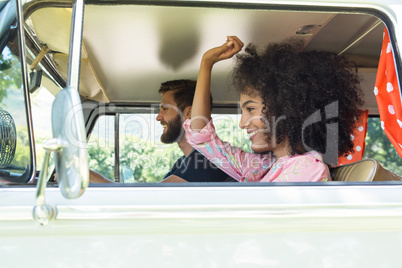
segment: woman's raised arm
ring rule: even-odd
[[[219,61],[230,58],[241,50],[244,45],[240,39],[235,36],[228,36],[226,42],[222,45],[209,50],[203,55],[197,80],[197,84],[192,106],[191,115],[191,128],[195,131],[199,131],[204,128],[211,118],[210,96],[211,74],[213,65]]]

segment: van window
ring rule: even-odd
[[[161,181],[179,157],[183,155],[176,143],[170,144],[164,144],[159,141],[163,130],[160,123],[156,121],[156,114],[148,113],[131,113],[129,114],[120,114],[119,141],[119,174],[120,182],[129,183],[153,183]],[[88,143],[89,163],[90,169],[94,170],[111,180],[115,180],[115,115],[103,115],[98,118],[93,129]],[[402,176],[402,160],[398,155],[380,125],[380,117],[369,117],[364,159],[371,158],[376,159],[386,168]],[[226,114],[212,114],[219,137],[235,146],[251,152],[248,136],[238,126],[240,115]]]
[[[402,160],[397,153],[394,147],[389,140],[385,133],[381,127],[381,121],[379,117],[368,117],[368,123],[366,141],[366,145],[364,155],[364,159],[372,158],[378,161],[386,168],[398,174],[398,175],[402,175]]]
[[[2,16],[8,15],[0,12],[0,22],[2,20],[0,40],[0,141],[0,182],[26,182],[29,180],[31,171],[31,154],[27,123],[27,117],[23,87],[21,66],[21,60],[19,56],[18,37],[18,29],[15,22],[7,25],[7,18]],[[4,5],[11,5],[13,1],[11,1]]]
[[[119,114],[119,144],[118,148],[119,154],[119,178],[120,182],[129,183],[151,183],[160,182],[172,167],[178,158],[182,156],[182,152],[176,143],[170,144],[163,144],[160,140],[163,130],[161,125],[156,119],[157,114],[151,113],[131,113],[129,114]],[[89,164],[90,169],[94,170],[111,180],[115,180],[115,115],[101,115],[98,119],[94,126],[88,142]],[[235,146],[239,147],[250,152],[250,141],[245,132],[238,127],[240,115],[222,114],[214,114],[212,115],[219,137]]]
[[[31,100],[32,118],[34,130],[35,143],[36,149],[36,153],[37,169],[41,170],[45,154],[45,150],[43,148],[43,143],[53,137],[52,132],[51,114],[52,106],[55,97],[51,94],[47,88],[42,86],[37,90],[31,94]],[[54,154],[50,155],[51,159],[49,165],[50,167],[54,167]],[[48,169],[52,171],[52,168]],[[44,80],[45,78],[41,78]]]

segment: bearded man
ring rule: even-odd
[[[230,177],[208,160],[188,143],[185,136],[185,131],[182,125],[185,120],[191,117],[191,109],[196,85],[196,81],[190,80],[174,80],[162,83],[158,93],[162,95],[162,100],[160,104],[160,110],[156,120],[160,122],[163,127],[163,133],[161,136],[161,142],[168,144],[177,143],[184,155],[178,159],[171,169],[166,175],[163,182],[217,182],[232,181]],[[212,108],[212,96],[210,102]]]

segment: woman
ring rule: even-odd
[[[363,103],[357,75],[351,68],[351,64],[344,58],[328,52],[302,52],[303,43],[296,41],[270,45],[260,55],[252,45],[246,49],[246,54],[238,56],[238,61],[234,73],[235,86],[240,89],[240,105],[242,112],[240,127],[247,130],[252,143],[251,147],[254,153],[246,153],[223,142],[216,136],[211,116],[209,104],[211,74],[213,65],[219,61],[230,58],[242,49],[243,43],[236,36],[230,36],[222,46],[207,50],[202,59],[192,108],[191,121],[186,121],[184,126],[187,131],[187,139],[189,143],[236,180],[243,181],[259,181],[266,182],[289,181],[297,182],[304,181],[330,181],[328,166],[323,161],[322,154],[339,156],[353,151],[353,142],[350,138],[356,124],[359,113],[358,109]],[[271,157],[266,152],[272,152],[276,158]],[[328,139],[332,134],[337,140]]]

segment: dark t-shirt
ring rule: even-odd
[[[183,156],[179,158],[173,166],[171,170],[167,173],[164,179],[172,175],[175,175],[182,178],[189,182],[213,182],[236,181],[228,175],[203,156],[202,154],[195,150],[193,150],[188,157]]]

